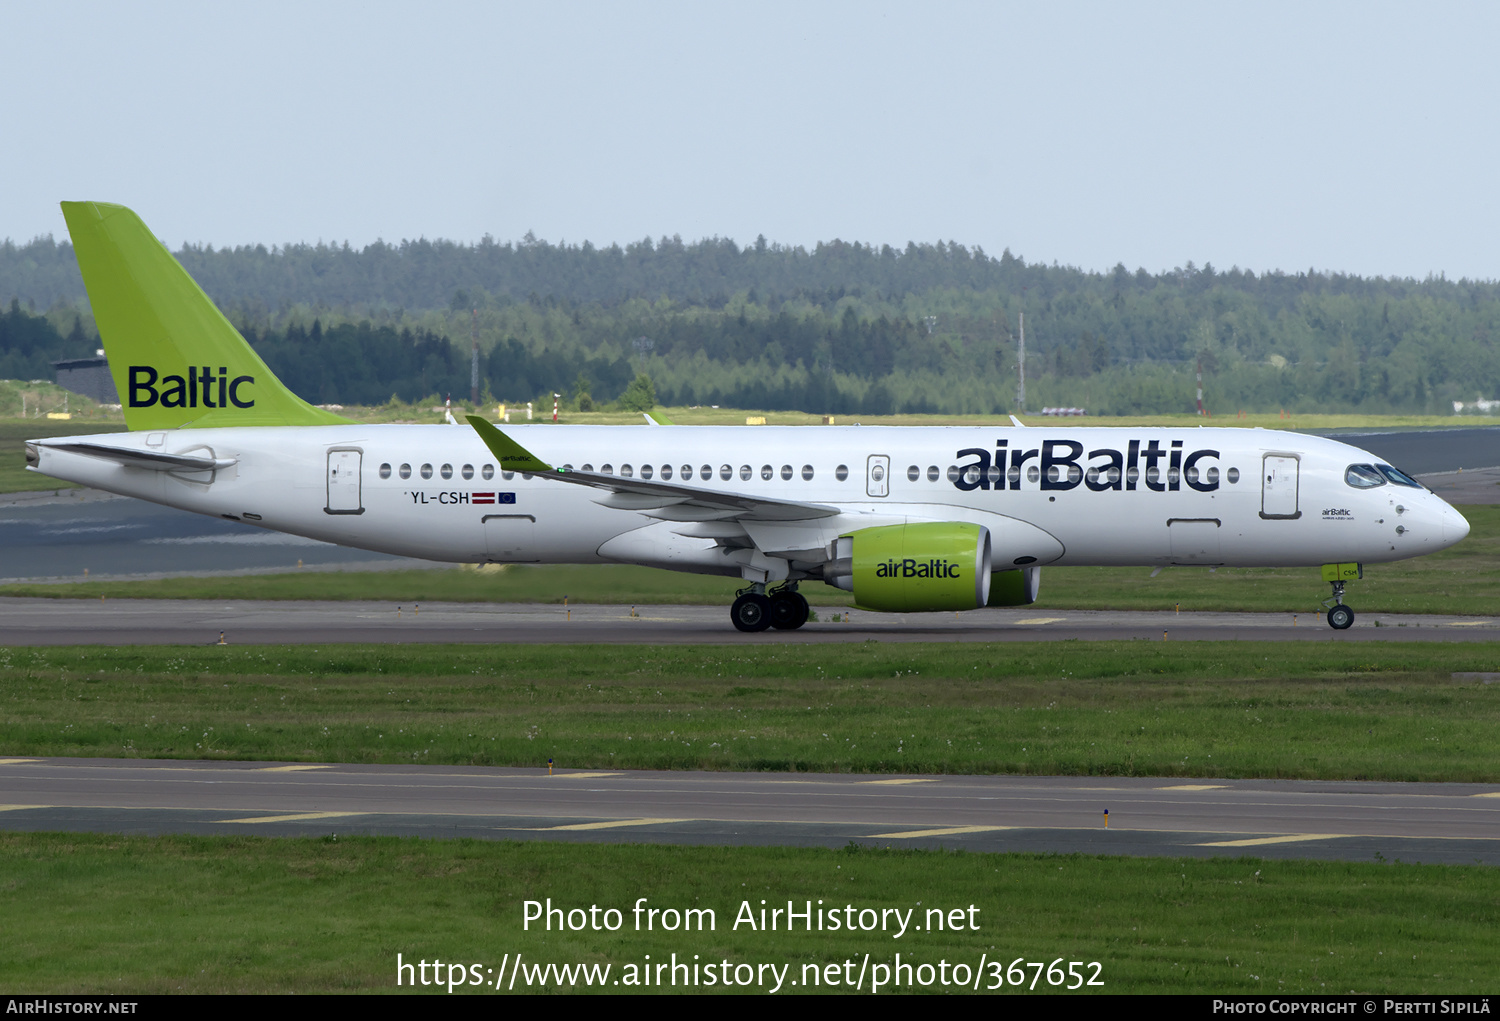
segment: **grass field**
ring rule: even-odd
[[[0,649],[0,754],[540,766],[552,757],[563,768],[693,769],[1253,777],[1500,781],[1500,685],[1453,682],[1451,673],[1496,671],[1500,650],[1491,644],[1301,645],[1278,643],[1029,643],[1004,646],[866,643],[850,646],[746,647],[429,646]]]
[[[0,493],[69,489],[76,488],[73,484],[27,471],[25,464],[24,441],[40,437],[67,436],[123,431],[125,427],[116,415],[116,421],[93,419],[78,421],[54,421],[42,419],[0,419]]]
[[[0,595],[63,598],[297,599],[384,600],[398,605],[416,602],[505,602],[659,604],[729,603],[742,581],[682,574],[635,566],[518,566],[507,568],[357,572],[302,572],[246,577],[176,578],[142,581],[13,584],[0,587]],[[1316,568],[1244,569],[1169,568],[1153,579],[1148,568],[1078,568],[1044,568],[1037,609],[1093,609],[1315,612],[1329,591]],[[1500,615],[1500,506],[1478,505],[1462,508],[1473,528],[1469,537],[1457,546],[1426,557],[1367,567],[1365,579],[1351,584],[1346,599],[1362,614],[1385,612]],[[841,607],[851,604],[848,594],[817,582],[800,589],[816,606]]]
[[[1500,949],[1500,869],[1223,859],[1204,861],[849,849],[708,848],[347,838],[281,839],[2,834],[0,840],[0,912],[6,920],[0,986],[31,991],[125,993],[297,993],[395,990],[398,964],[443,961],[442,977],[492,976],[520,953],[524,971],[511,991],[560,990],[556,975],[528,982],[530,966],[609,965],[602,992],[674,991],[629,984],[648,961],[776,966],[786,992],[805,992],[813,976],[852,983],[869,954],[867,993],[880,965],[947,965],[942,973],[988,990],[1017,958],[1024,993],[1057,991],[1031,962],[1059,963],[1058,979],[1075,960],[1080,981],[1096,977],[1105,993],[1203,993],[1486,992],[1494,990],[1494,957]],[[780,905],[898,909],[920,926],[931,909],[960,909],[964,929],[894,933],[734,929],[743,901],[756,911]],[[555,907],[619,909],[619,932],[524,930],[523,903],[550,897]],[[712,909],[715,927],[699,932],[635,931],[631,909],[644,896],[648,907]],[[941,992],[935,974],[913,968],[902,985]],[[743,992],[770,992],[776,980],[765,971]]]

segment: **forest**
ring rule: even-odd
[[[571,406],[614,402],[640,373],[650,376],[659,402],[834,413],[930,412],[995,414],[1064,404],[1102,415],[1192,411],[1200,365],[1209,411],[1332,411],[1452,413],[1453,402],[1500,396],[1500,285],[1492,281],[1366,277],[1314,270],[1262,273],[1189,264],[1171,270],[1090,272],[944,242],[893,247],[831,241],[808,248],[667,237],[605,247],[553,244],[528,236],[517,242],[408,241],[368,245],[183,246],[173,253],[290,387],[315,403],[372,403],[442,394],[468,399],[472,343],[481,348],[481,388],[486,397],[516,403],[562,394]],[[51,378],[50,360],[90,354],[98,342],[70,244],[42,237],[26,244],[0,243],[0,300],[13,299],[0,317],[0,377]],[[1024,314],[1028,407],[1017,405],[1018,341]]]

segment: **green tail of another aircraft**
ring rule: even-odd
[[[316,425],[344,423],[350,421],[310,405],[285,387],[208,297],[134,212],[124,206],[90,202],[63,202],[62,207],[129,429],[137,430],[197,427]]]

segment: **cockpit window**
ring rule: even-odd
[[[1425,489],[1421,484],[1396,468],[1381,463],[1378,467],[1382,474],[1393,483],[1400,485],[1418,489]]]
[[[1355,488],[1375,488],[1386,484],[1385,477],[1371,464],[1356,464],[1349,466],[1346,470],[1345,479],[1346,483]]]

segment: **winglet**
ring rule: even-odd
[[[656,425],[665,426],[676,425],[671,420],[658,412],[642,412],[649,425]]]
[[[1010,420],[1015,427],[1022,428],[1026,428],[1025,424],[1018,419],[1015,415],[1009,415]]]
[[[553,467],[535,456],[502,432],[482,417],[470,415],[466,419],[500,463],[502,469],[508,471],[519,471],[531,474],[554,471]]]

